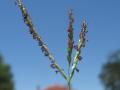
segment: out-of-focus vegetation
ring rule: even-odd
[[[100,78],[102,82],[105,87],[105,90],[120,90],[120,50],[118,51],[117,51],[111,54],[108,59],[107,63],[103,65],[102,70],[100,76]]]
[[[2,56],[0,54],[0,90],[14,90],[14,86],[12,78],[12,75],[10,71],[10,66],[9,65],[4,63]]]

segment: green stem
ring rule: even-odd
[[[68,83],[68,90],[71,90],[71,81],[69,79],[67,85]]]
[[[80,51],[81,50],[77,51],[75,57],[74,56],[74,60],[70,74],[69,78],[70,82],[73,76],[78,63],[78,56],[80,55]],[[82,47],[82,43],[80,39],[78,43],[78,48],[80,49]]]
[[[70,78],[70,72],[67,80],[68,88],[68,90],[71,90],[71,79],[73,78]]]
[[[56,68],[60,73],[65,80],[67,80],[67,77],[64,72],[56,62],[55,65]]]

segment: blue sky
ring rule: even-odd
[[[70,7],[74,10],[74,16],[75,20],[74,27],[75,41],[77,44],[81,23],[84,18],[86,18],[88,25],[88,33],[87,37],[89,41],[86,46],[82,51],[83,61],[79,63],[78,67],[79,67],[81,73],[75,73],[75,77],[73,78],[72,83],[73,87],[79,90],[103,90],[103,88],[98,77],[101,70],[102,64],[106,63],[107,56],[112,52],[120,48],[120,41],[119,37],[120,33],[120,14],[119,10],[120,6],[120,0],[33,0],[23,0],[25,5],[29,11],[37,31],[42,37],[44,41],[53,55],[57,60],[58,63],[66,70],[66,62],[67,32],[66,32],[68,25],[68,17],[67,12]],[[45,57],[42,54],[39,47],[38,47],[36,42],[32,40],[30,35],[28,32],[28,28],[24,25],[19,8],[13,4],[15,0],[1,0],[0,7],[0,52],[5,57],[5,62],[11,64],[13,75],[14,73],[14,78],[16,90],[36,90],[36,86],[39,85],[42,89],[49,85],[58,84],[66,85],[66,83],[62,77],[58,74],[57,76],[54,72],[49,66],[49,60]]]

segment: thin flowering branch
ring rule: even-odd
[[[16,0],[19,7],[21,11],[23,17],[24,23],[28,26],[30,34],[32,35],[33,39],[37,41],[39,46],[40,46],[41,49],[43,53],[46,57],[48,57],[51,62],[51,65],[55,66],[54,67],[55,70],[56,68],[57,72],[59,72],[62,76],[62,78],[63,76],[66,81],[67,79],[67,78],[64,72],[56,62],[56,61],[49,51],[48,49],[42,40],[42,39],[38,34],[36,31],[31,19],[26,9],[21,1],[22,0]]]
[[[82,47],[86,46],[85,45],[86,40],[87,26],[85,19],[82,24],[82,29],[79,35],[80,40],[79,38],[77,49],[76,54],[74,58],[74,62],[73,63],[72,68],[69,79],[68,78],[68,82],[70,82],[74,74],[75,70],[77,70],[76,67],[77,69],[77,65],[80,58],[81,60],[81,55],[80,57]]]
[[[72,10],[70,9],[68,13],[69,17],[69,21],[68,34],[68,53],[67,57],[68,63],[68,68],[70,68],[71,61],[72,57],[71,54],[72,56],[73,43],[74,43],[73,38],[73,22],[74,22]]]

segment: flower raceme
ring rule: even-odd
[[[21,1],[22,0],[16,0],[19,8],[20,8],[23,18],[24,22],[29,29],[30,34],[32,35],[33,39],[37,41],[39,46],[40,46],[41,50],[46,57],[48,57],[51,62],[51,64],[54,64],[54,70],[55,68],[57,72],[58,71],[66,81],[67,79],[67,78],[64,72],[63,73],[63,69],[56,63],[54,58],[50,52],[49,51],[47,47],[42,40],[42,39],[38,34],[36,31],[31,19],[29,14],[28,13],[26,9]]]
[[[68,67],[70,67],[72,56],[71,58],[73,46],[74,43],[73,38],[73,23],[74,21],[73,16],[71,8],[68,13],[69,17],[69,26],[67,32],[68,30],[68,53],[67,57],[68,63]]]

